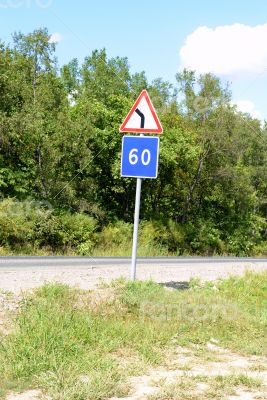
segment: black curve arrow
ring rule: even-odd
[[[145,117],[143,113],[137,108],[136,108],[135,112],[140,116],[141,120],[141,124],[140,128],[144,128],[145,124]]]

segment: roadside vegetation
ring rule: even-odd
[[[159,177],[155,180],[143,180],[141,222],[142,245],[140,255],[222,254],[245,255],[267,255],[267,228],[266,224],[267,206],[267,126],[248,114],[240,113],[232,103],[230,87],[211,74],[197,75],[192,71],[185,70],[178,73],[174,85],[159,78],[149,82],[144,71],[133,73],[126,57],[109,58],[105,49],[95,50],[80,65],[75,58],[59,70],[56,60],[56,49],[46,29],[38,29],[28,34],[15,33],[11,44],[0,43],[0,254],[42,254],[129,255],[135,195],[135,179],[120,178],[121,135],[119,127],[141,90],[147,88],[164,128],[160,146]]]
[[[247,273],[243,278],[234,278],[204,284],[193,279],[186,290],[171,290],[152,282],[128,282],[121,279],[92,291],[84,291],[57,284],[49,284],[31,293],[25,294],[16,317],[11,319],[12,328],[9,333],[2,333],[0,345],[0,396],[4,397],[10,391],[33,389],[40,389],[54,399],[74,400],[107,399],[116,396],[126,396],[130,389],[128,378],[145,374],[152,368],[166,365],[166,354],[172,355],[168,358],[173,362],[178,347],[178,361],[182,359],[183,353],[182,349],[189,349],[194,356],[201,360],[201,365],[212,359],[207,344],[213,341],[222,348],[244,357],[254,357],[254,370],[264,370],[264,362],[260,365],[258,360],[267,356],[267,272],[260,274]],[[258,377],[241,374],[213,377],[188,374],[193,362],[183,367],[184,379],[177,380],[171,384],[163,380],[159,383],[161,390],[153,399],[178,398],[186,399],[191,397],[177,397],[177,393],[182,393],[202,382],[210,396],[205,398],[222,398],[225,394],[233,392],[235,388],[252,389],[261,387],[263,381]],[[190,381],[190,387],[185,384]]]

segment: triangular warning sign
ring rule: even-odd
[[[147,91],[143,90],[136,101],[120,128],[120,132],[128,132],[151,133],[162,133],[163,129],[157,115]]]

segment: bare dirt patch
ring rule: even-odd
[[[0,292],[0,334],[6,335],[10,333],[12,331],[13,327],[13,322],[14,318],[17,314],[20,307],[20,305],[21,297],[9,292]]]
[[[170,399],[182,399],[181,392],[185,398],[197,398],[201,400],[208,398],[232,400],[246,400],[267,399],[267,372],[264,368],[260,371],[259,365],[267,365],[267,359],[260,357],[246,357],[229,351],[211,343],[207,343],[205,359],[196,353],[197,348],[187,349],[179,347],[169,352],[166,356],[166,361],[165,365],[157,368],[152,368],[144,375],[130,378],[128,383],[131,389],[129,395],[121,400]],[[110,400],[118,400],[120,399],[115,397]],[[223,384],[227,388],[223,390]],[[222,389],[225,395],[220,392]]]
[[[17,394],[9,394],[6,399],[7,400],[51,400],[47,397],[43,396],[42,392],[39,390],[31,390],[23,393]]]

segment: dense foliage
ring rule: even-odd
[[[159,114],[164,130],[161,140],[159,174],[157,180],[145,180],[143,185],[141,218],[144,237],[148,238],[150,249],[158,247],[159,253],[188,254],[249,254],[266,252],[267,180],[267,127],[249,115],[238,112],[231,102],[231,94],[228,87],[224,87],[218,78],[209,73],[198,77],[193,71],[184,70],[176,75],[176,86],[157,78],[150,84],[144,72],[131,74],[127,58],[108,58],[105,50],[96,50],[80,65],[75,58],[58,71],[55,56],[55,48],[46,29],[39,29],[28,35],[16,33],[12,47],[0,42],[0,186],[2,202],[0,206],[0,246],[11,251],[34,251],[38,248],[62,252],[69,249],[80,254],[93,254],[96,245],[104,249],[105,236],[109,235],[110,246],[120,248],[120,240],[129,242],[134,205],[135,179],[120,178],[121,136],[117,130],[141,89],[147,89]]]

